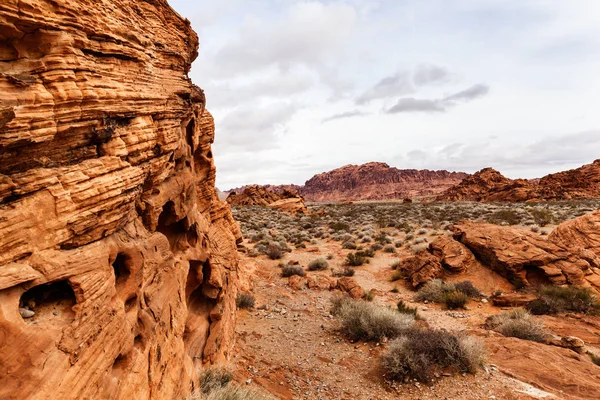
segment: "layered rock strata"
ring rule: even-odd
[[[510,179],[505,177],[497,171],[491,168],[486,168],[465,179],[457,185],[453,186],[438,196],[436,200],[443,201],[519,202],[578,199],[600,198],[600,160],[596,160],[592,164],[588,164],[576,169],[548,175],[538,180]]]
[[[238,266],[235,241],[241,237],[227,204],[218,200],[214,185],[215,173],[211,147],[214,137],[214,121],[205,107],[204,93],[186,77],[197,52],[198,41],[188,22],[171,9],[165,0],[142,1],[118,0],[6,0],[0,6],[0,254],[0,399],[42,399],[129,398],[160,399],[185,398],[194,388],[198,368],[227,358],[233,337]]]
[[[294,185],[265,185],[260,188],[279,194],[289,190],[297,192],[308,201],[314,202],[329,201],[349,201],[372,200],[401,199],[409,202],[413,198],[432,197],[461,182],[469,174],[457,172],[406,169],[401,170],[379,162],[372,162],[361,165],[347,165],[334,170],[315,175],[302,186]],[[228,192],[240,193],[253,186],[246,186],[238,189],[233,189]]]
[[[453,274],[462,274],[480,264],[500,275],[518,287],[543,284],[588,286],[600,293],[600,210],[561,224],[548,238],[523,229],[466,221],[461,222],[453,226],[454,233],[453,237],[442,237],[431,243],[429,248],[404,261],[399,267],[415,287],[435,278],[440,278]]]
[[[280,193],[276,193],[257,185],[246,187],[239,195],[235,192],[230,192],[226,200],[230,205],[235,207],[246,206],[265,206],[294,214],[301,213],[307,213],[309,212],[302,197],[297,192],[290,190],[284,190]]]

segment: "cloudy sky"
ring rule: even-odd
[[[600,0],[307,0],[168,0],[175,9],[190,20],[200,39],[200,51],[191,73],[194,82],[205,89],[210,110],[218,123],[214,147],[218,187],[223,190],[249,183],[269,184],[302,183],[316,173],[346,165],[380,160],[398,168],[437,169],[472,172],[491,165],[510,177],[536,177],[588,163],[600,157]]]

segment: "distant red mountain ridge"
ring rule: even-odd
[[[285,190],[296,191],[308,201],[352,201],[398,199],[426,197],[432,197],[441,193],[452,186],[459,183],[470,175],[463,172],[436,171],[409,169],[399,169],[392,167],[385,163],[372,162],[361,165],[347,165],[331,171],[315,175],[302,186],[296,185],[261,185],[264,189],[277,193],[281,193]],[[232,189],[225,193],[241,193],[246,189],[254,184],[243,187]]]

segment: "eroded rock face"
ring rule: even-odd
[[[294,185],[267,185],[259,186],[263,189],[280,194],[287,190],[295,191],[308,201],[316,202],[321,201],[334,201],[338,202],[368,200],[403,199],[407,202],[412,202],[412,197],[434,196],[459,183],[470,175],[460,172],[437,171],[408,169],[401,170],[379,162],[373,162],[361,165],[347,165],[334,170],[315,175],[302,186]],[[240,188],[230,190],[229,192],[240,193],[253,186],[245,186]]]
[[[588,286],[600,293],[600,210],[559,225],[548,238],[520,228],[499,226],[492,224],[463,221],[453,226],[454,237],[442,236],[431,243],[427,249],[403,261],[398,268],[407,276],[413,286],[417,287],[435,278],[446,278],[453,274],[468,275],[471,269],[476,273],[482,266],[489,269],[518,287],[547,284],[562,285],[566,284]]]
[[[467,174],[458,172],[419,170],[401,170],[382,163],[373,162],[362,165],[348,165],[331,171],[316,175],[307,181],[300,191],[303,196],[310,201],[325,201],[401,199],[407,198],[436,195],[467,177]]]
[[[579,168],[546,176],[538,180],[508,179],[492,168],[486,168],[465,179],[457,185],[453,186],[437,197],[437,201],[473,201],[492,202],[497,201],[510,202],[540,201],[574,199],[600,198],[600,160],[596,160],[591,164],[585,165]]]
[[[235,242],[241,236],[226,203],[219,201],[214,187],[215,173],[211,147],[214,137],[214,121],[205,108],[204,93],[186,77],[199,43],[188,22],[175,13],[164,0],[145,2],[111,0],[87,1],[8,0],[0,3],[0,249],[0,399],[47,398],[184,398],[192,391],[197,367],[227,358],[233,334],[238,261]]]
[[[299,213],[307,213],[309,212],[304,202],[304,200],[297,192],[286,189],[278,193],[268,190],[261,186],[256,185],[246,187],[239,195],[235,192],[230,192],[226,200],[232,206],[265,206],[294,214]]]

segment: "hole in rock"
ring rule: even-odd
[[[117,287],[123,285],[131,273],[131,258],[125,254],[119,253],[116,258],[112,265],[114,271],[115,279]]]
[[[113,364],[113,369],[121,370],[127,367],[128,362],[128,358],[126,354],[120,354],[115,360]]]
[[[186,128],[186,139],[193,153],[194,149],[194,145],[193,141],[195,128],[195,120],[193,117],[188,124]]]
[[[72,308],[76,303],[76,298],[73,290],[67,280],[64,280],[36,286],[28,290],[21,296],[19,304],[19,311],[24,320],[28,323],[33,324],[39,324],[48,323],[54,326],[61,325],[68,325],[74,320],[75,314]]]
[[[551,281],[542,269],[534,267],[526,267],[526,278],[530,285],[535,288],[538,288],[545,285],[552,285]]]
[[[213,157],[212,151],[208,151],[206,156],[208,159],[212,159]]]
[[[197,245],[199,238],[196,230],[197,226],[198,225],[194,224],[187,233],[186,236],[187,241],[190,246],[194,247]]]
[[[173,202],[169,201],[164,205],[158,221],[157,231],[165,235],[169,241],[172,249],[182,237],[188,240],[187,236],[189,229],[187,217],[182,218],[181,220],[177,220],[177,215],[175,211],[175,206]],[[194,233],[189,237],[193,238]]]
[[[125,311],[128,312],[132,310],[137,304],[137,299],[138,301],[137,295],[134,295],[128,299],[125,303]]]

